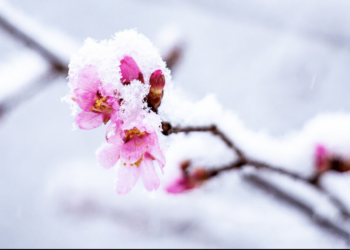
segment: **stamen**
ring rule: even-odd
[[[135,146],[141,146],[144,142],[143,140],[140,144],[134,143]]]
[[[136,162],[135,163],[136,166],[139,167],[141,162],[143,161],[143,156],[142,158],[143,154],[140,159]]]
[[[95,103],[90,109],[91,111],[99,113],[109,113],[114,109],[107,103],[108,97],[102,97],[100,93],[98,91],[97,93],[97,97],[95,99]]]
[[[139,138],[145,135],[146,134],[145,130],[144,132],[140,132],[135,126],[134,128],[127,131],[126,130],[126,135],[125,133],[126,138],[125,142],[126,142],[130,141],[134,136],[140,137]],[[142,144],[141,142],[140,146]]]

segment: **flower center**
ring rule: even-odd
[[[125,134],[126,138],[125,143],[129,141],[134,137],[136,136],[137,137],[141,137],[145,135],[146,134],[145,130],[144,132],[140,132],[135,126],[133,129],[127,130]]]
[[[101,113],[109,113],[114,109],[107,103],[108,97],[101,97],[103,96],[99,93],[101,92],[97,92],[97,97],[95,99],[95,103],[90,109],[91,111]]]

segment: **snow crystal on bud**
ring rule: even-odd
[[[92,65],[96,67],[98,72],[99,77],[102,83],[110,83],[117,87],[119,80],[121,76],[119,66],[120,62],[119,58],[113,58],[109,44],[112,42],[105,40],[98,42],[90,38],[86,39],[82,48],[75,54],[71,58],[69,66],[69,79],[71,87],[75,88],[77,76],[82,69],[89,65]]]
[[[119,113],[120,117],[123,121],[122,130],[128,130],[137,127],[141,124],[145,127],[140,130],[149,132],[160,131],[161,124],[161,120],[159,116],[155,113],[150,111],[150,107],[147,107],[147,102],[144,100],[149,92],[150,86],[142,83],[138,80],[134,80],[128,85],[122,86],[120,89],[120,97],[122,100]]]

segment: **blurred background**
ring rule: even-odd
[[[274,137],[281,137],[301,129],[307,120],[322,112],[349,112],[350,50],[350,2],[345,0],[269,1],[195,0],[191,1],[91,0],[48,0],[12,0],[0,2],[0,115],[0,247],[261,247],[346,247],[346,240],[321,228],[300,211],[258,191],[234,173],[224,176],[201,189],[179,196],[168,195],[162,189],[156,194],[146,194],[140,185],[127,196],[117,196],[113,190],[115,172],[102,170],[96,164],[95,151],[103,141],[104,128],[88,131],[71,131],[73,121],[68,105],[60,100],[68,92],[66,69],[70,55],[76,51],[87,37],[99,40],[107,39],[120,30],[135,28],[150,39],[160,50],[165,59],[176,50],[180,55],[172,70],[174,87],[179,88],[193,100],[199,100],[213,92],[221,104],[238,115],[248,129],[255,131],[263,131]]]

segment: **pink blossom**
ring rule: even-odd
[[[131,81],[136,79],[144,83],[144,80],[143,75],[140,70],[137,64],[133,58],[129,56],[124,56],[120,63],[121,63],[120,67],[122,76],[121,81],[124,84],[130,84]]]
[[[179,194],[189,190],[200,186],[203,182],[209,178],[210,178],[210,175],[206,169],[200,168],[195,169],[192,174],[188,174],[186,169],[183,168],[184,164],[180,164],[183,171],[183,173],[181,177],[177,179],[172,183],[165,188],[168,193]],[[186,168],[188,167],[187,165]]]
[[[177,179],[172,183],[165,188],[168,193],[178,194],[186,191],[195,187],[194,182],[192,182],[190,178],[186,178],[185,176],[181,176],[181,177]]]
[[[152,160],[156,160],[162,171],[165,164],[165,158],[160,148],[156,132],[150,133],[140,130],[135,127],[132,129],[123,131],[117,124],[115,131],[115,134],[108,139],[108,143],[99,151],[97,156],[99,161],[103,167],[108,168],[113,167],[120,158],[120,166],[117,177],[118,178],[116,188],[116,192],[119,194],[127,194],[133,187],[141,175],[146,190],[150,191],[158,189],[160,182],[159,177],[156,175]]]
[[[326,148],[321,144],[319,144],[316,146],[314,159],[315,163],[315,166],[318,171],[322,171],[327,170],[328,166],[327,157],[328,159],[328,152]]]
[[[111,85],[107,85],[103,86],[98,76],[97,70],[95,66],[90,65],[81,70],[78,75],[76,87],[73,92],[74,96],[73,100],[75,101],[82,110],[75,118],[75,122],[79,128],[89,130],[98,127],[103,123],[106,124],[110,119],[112,115],[116,115],[116,111],[117,111],[119,107],[119,103],[115,100],[114,95],[114,91]]]

